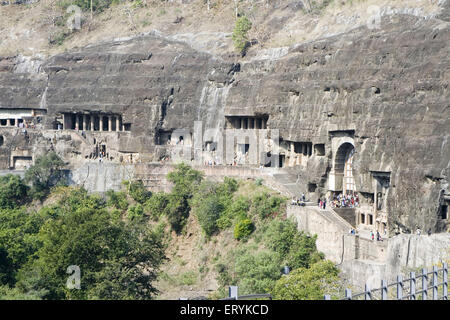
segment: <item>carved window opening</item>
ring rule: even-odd
[[[441,207],[440,214],[441,212],[440,217],[440,218],[444,220],[448,219],[448,205],[442,205]]]
[[[267,126],[268,116],[226,116],[226,128],[231,129],[267,129]]]
[[[373,225],[373,215],[372,214],[368,214],[368,223],[369,225]]]
[[[279,167],[281,168],[285,166],[285,155],[279,155]]]
[[[313,193],[315,192],[317,188],[317,184],[313,183],[308,183],[308,192],[312,192]]]
[[[325,144],[315,144],[314,147],[315,155],[318,156],[325,156]]]
[[[302,154],[305,156],[311,156],[312,154],[312,143],[310,142],[294,142],[294,152],[297,154]]]

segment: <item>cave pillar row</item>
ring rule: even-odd
[[[79,119],[80,121],[78,114],[75,114],[75,130],[79,130]]]
[[[112,116],[108,116],[108,131],[112,131]]]
[[[85,114],[83,114],[83,130],[86,130],[87,128],[87,115]]]
[[[92,113],[90,116],[90,131],[94,131],[94,116]]]
[[[295,149],[294,142],[291,141],[290,144],[290,166],[295,166],[296,164],[296,160]]]

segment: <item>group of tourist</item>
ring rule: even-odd
[[[301,196],[297,198],[298,197],[293,197],[291,203],[291,205],[297,205],[304,206],[306,201],[306,197],[304,193],[303,192]]]
[[[353,195],[344,195],[342,194],[334,195],[332,200],[331,201],[331,206],[334,208],[341,208],[346,207],[351,208],[358,207],[359,205],[359,197],[356,193]]]
[[[376,235],[372,230],[370,233],[370,237],[373,242],[375,239],[375,234],[376,236],[376,240],[378,241],[382,241],[381,235],[378,230],[377,232],[376,230]]]
[[[318,207],[321,209],[325,210],[326,208],[327,201],[324,197],[324,199],[320,199],[319,197],[318,202]]]

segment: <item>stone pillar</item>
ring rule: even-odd
[[[87,127],[87,118],[86,114],[83,114],[83,130],[86,131]]]
[[[297,158],[295,154],[295,149],[294,142],[291,141],[291,158],[290,156],[291,162],[290,160],[291,166],[295,166],[297,161]]]
[[[116,131],[120,131],[120,118],[118,115],[116,118]]]
[[[310,145],[308,144],[306,144],[306,153],[308,157],[310,154]]]
[[[18,127],[19,127],[19,119],[15,119],[15,126]]]
[[[244,118],[241,118],[241,129],[244,129]]]
[[[101,115],[99,115],[99,131],[103,131],[103,116]]]
[[[11,119],[7,119],[6,122],[6,126],[10,126],[11,125],[10,120]]]
[[[90,131],[94,131],[94,122],[95,124],[94,120],[94,116],[92,113],[90,116]]]
[[[112,131],[112,117],[110,116],[108,116],[108,131]]]

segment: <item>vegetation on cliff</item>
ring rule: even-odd
[[[177,256],[169,255],[167,250],[176,240],[192,232],[187,222],[194,219],[201,229],[204,244],[217,242],[218,238],[229,233],[234,244],[214,257],[209,257],[201,250],[203,264],[198,266],[198,271],[189,268],[173,282],[174,286],[193,285],[208,273],[214,274],[220,288],[209,297],[214,298],[224,297],[227,285],[238,285],[241,294],[271,292],[277,298],[315,298],[337,283],[337,269],[331,264],[323,264],[324,256],[316,250],[315,238],[298,232],[295,223],[284,218],[285,199],[258,182],[242,181],[226,178],[220,183],[204,180],[201,173],[181,163],[167,177],[173,184],[172,192],[148,192],[141,181],[125,181],[123,191],[109,191],[103,196],[87,193],[85,189],[58,185],[45,191],[46,198],[38,197],[44,202],[33,200],[33,191],[21,177],[9,175],[0,178],[0,299],[153,299],[160,293],[158,284],[167,274],[165,270],[169,258],[175,260]],[[58,171],[59,162],[40,159],[26,175],[42,170],[46,172]],[[298,288],[290,296],[280,288],[287,284],[295,287],[299,278],[317,280],[305,289]],[[318,286],[317,277],[323,274],[323,265],[336,277],[326,278],[326,286]],[[73,266],[79,269],[79,289],[68,286],[69,280],[74,279]],[[299,271],[286,278],[282,272],[284,265]]]

